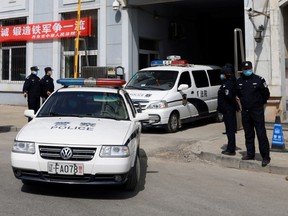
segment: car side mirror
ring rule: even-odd
[[[25,110],[24,112],[24,116],[29,118],[33,118],[31,119],[35,118],[35,114],[34,110]]]

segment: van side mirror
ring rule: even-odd
[[[186,90],[190,87],[186,84],[180,84],[178,88],[178,91],[181,91]]]

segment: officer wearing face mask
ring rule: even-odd
[[[43,102],[51,95],[54,90],[54,81],[52,77],[51,78],[52,73],[52,69],[51,67],[47,67],[43,70],[45,70],[45,75],[41,78],[40,82],[41,84],[41,88],[42,92]]]
[[[237,94],[240,100],[242,107],[242,122],[244,130],[245,136],[245,143],[247,151],[247,155],[241,158],[244,160],[255,160],[255,130],[258,140],[260,153],[262,157],[262,165],[263,167],[267,166],[270,162],[270,152],[269,143],[266,132],[264,114],[264,105],[270,97],[270,92],[266,83],[265,79],[253,73],[252,64],[249,60],[242,63],[242,68],[243,72],[241,76],[237,81]]]
[[[37,66],[30,67],[31,73],[28,77],[26,77],[23,87],[23,94],[25,98],[27,98],[28,105],[28,109],[33,109],[35,113],[37,112],[40,107],[40,98],[41,94],[40,79],[37,75],[39,70]],[[28,119],[29,121],[32,119]]]
[[[223,114],[223,119],[225,127],[225,132],[227,136],[228,142],[226,149],[221,153],[223,154],[232,156],[236,154],[235,149],[236,151],[236,143],[235,134],[237,130],[236,110],[237,111],[239,111],[239,106],[236,100],[236,82],[234,74],[234,69],[232,65],[230,64],[226,64],[221,70],[220,79],[222,80],[222,84],[219,89],[218,92],[218,104],[217,108],[218,112]]]

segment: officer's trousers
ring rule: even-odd
[[[36,113],[40,107],[40,97],[30,96],[30,98],[28,94],[28,100],[27,98],[28,105],[28,109],[30,109],[34,110],[35,115]],[[30,121],[33,119],[29,118],[28,121]]]
[[[236,148],[236,141],[235,134],[237,130],[237,124],[236,115],[236,111],[230,110],[232,111],[228,111],[224,113],[223,114],[223,118],[225,126],[225,131],[227,136],[228,142],[227,146],[226,151],[231,152],[235,152]]]
[[[247,156],[253,158],[255,157],[255,130],[257,137],[259,146],[259,150],[263,160],[270,160],[270,150],[269,143],[266,132],[264,114],[264,107],[258,107],[260,108],[256,108],[247,110],[243,109],[242,112],[242,122],[245,134],[245,141],[247,152]]]

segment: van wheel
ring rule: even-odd
[[[169,133],[173,133],[177,132],[177,131],[179,127],[179,117],[178,113],[174,112],[170,115],[168,123],[165,127],[165,130]]]

